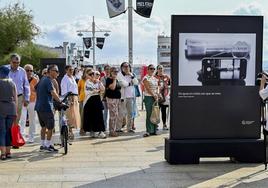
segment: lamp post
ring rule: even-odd
[[[80,33],[81,36],[83,36],[83,33],[91,33],[92,37],[92,41],[93,57],[93,67],[95,70],[96,66],[95,51],[95,46],[96,32],[101,33],[105,33],[104,36],[107,37],[109,36],[109,32],[112,32],[108,30],[101,30],[103,29],[96,30],[96,26],[94,18],[94,17],[93,15],[92,30],[80,30],[76,31],[78,32],[78,37]],[[84,43],[83,45],[83,52],[84,50]]]

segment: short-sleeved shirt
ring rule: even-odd
[[[146,79],[148,81],[150,90],[153,92],[151,93],[157,94],[158,86],[158,79],[153,76],[146,75],[143,79],[143,81]],[[144,95],[147,96],[152,96],[146,89],[145,87]]]
[[[52,81],[49,77],[44,76],[37,85],[36,89],[37,97],[35,108],[36,111],[41,112],[53,112],[53,101],[51,93],[52,90],[54,90],[53,86]]]
[[[0,91],[4,91],[5,92],[0,92],[0,115],[3,116],[12,115],[16,115],[16,105],[15,98],[16,92],[13,91],[16,91],[16,87],[15,85],[11,79],[0,79]]]
[[[106,81],[106,91],[105,96],[112,99],[120,99],[121,97],[121,86],[119,84],[118,80],[116,80],[116,86],[115,90],[112,90],[108,87],[113,83],[113,79],[109,78],[107,78]]]

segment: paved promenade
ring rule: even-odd
[[[18,150],[13,151],[14,155],[13,159],[5,161],[0,161],[0,187],[10,187],[15,188],[19,187],[28,188],[70,188],[74,187],[83,188],[100,188],[104,187],[111,188],[123,188],[127,187],[142,188],[167,188],[190,187],[205,187],[209,188],[220,187],[268,187],[268,171],[264,171],[264,166],[261,164],[238,164],[229,162],[228,158],[221,158],[203,159],[200,165],[169,165],[164,158],[164,138],[168,136],[168,132],[164,132],[160,131],[158,136],[143,138],[145,117],[142,111],[140,117],[136,120],[137,130],[136,134],[129,134],[125,133],[121,136],[116,138],[98,139],[92,139],[86,136],[82,137],[77,136],[67,155],[46,153],[39,153],[39,143],[25,146]]]

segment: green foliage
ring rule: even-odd
[[[14,52],[19,54],[21,57],[21,62],[20,66],[24,66],[26,64],[32,64],[34,67],[34,69],[40,69],[40,59],[43,58],[57,58],[58,56],[58,54],[51,52],[39,47],[38,45],[34,44],[31,42],[28,43],[14,50]],[[0,65],[7,64],[9,63],[9,58],[10,54],[8,55],[7,55],[0,61]]]
[[[17,3],[18,4],[10,5],[7,7],[0,9],[0,60],[4,61],[3,60],[7,54],[9,54],[15,50],[17,48],[24,45],[26,43],[27,43],[31,42],[34,38],[36,36],[40,34],[40,31],[38,27],[33,22],[33,17],[31,14],[31,12],[26,10],[24,6]]]

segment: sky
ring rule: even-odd
[[[105,0],[0,0],[0,8],[4,7],[10,3],[17,2],[23,3],[28,10],[31,10],[34,17],[34,21],[41,29],[42,35],[34,42],[52,47],[62,45],[63,41],[71,42],[75,42],[78,46],[82,46],[82,39],[77,36],[77,30],[84,29],[91,29],[92,17],[94,15],[97,28],[111,31],[110,36],[106,38],[103,50],[96,49],[96,63],[120,63],[128,60],[128,34],[127,13],[111,19],[109,18]],[[268,61],[268,20],[266,20],[268,13],[268,0],[155,0],[151,18],[145,18],[133,13],[134,50],[133,52],[134,63],[140,64],[141,63],[156,63],[157,59],[157,36],[160,34],[170,36],[171,15],[184,15],[182,14],[192,15],[263,15],[265,20],[264,41],[264,59]],[[133,5],[135,9],[135,0],[133,0]],[[84,36],[91,36],[89,33]],[[99,34],[100,37],[104,35]]]

